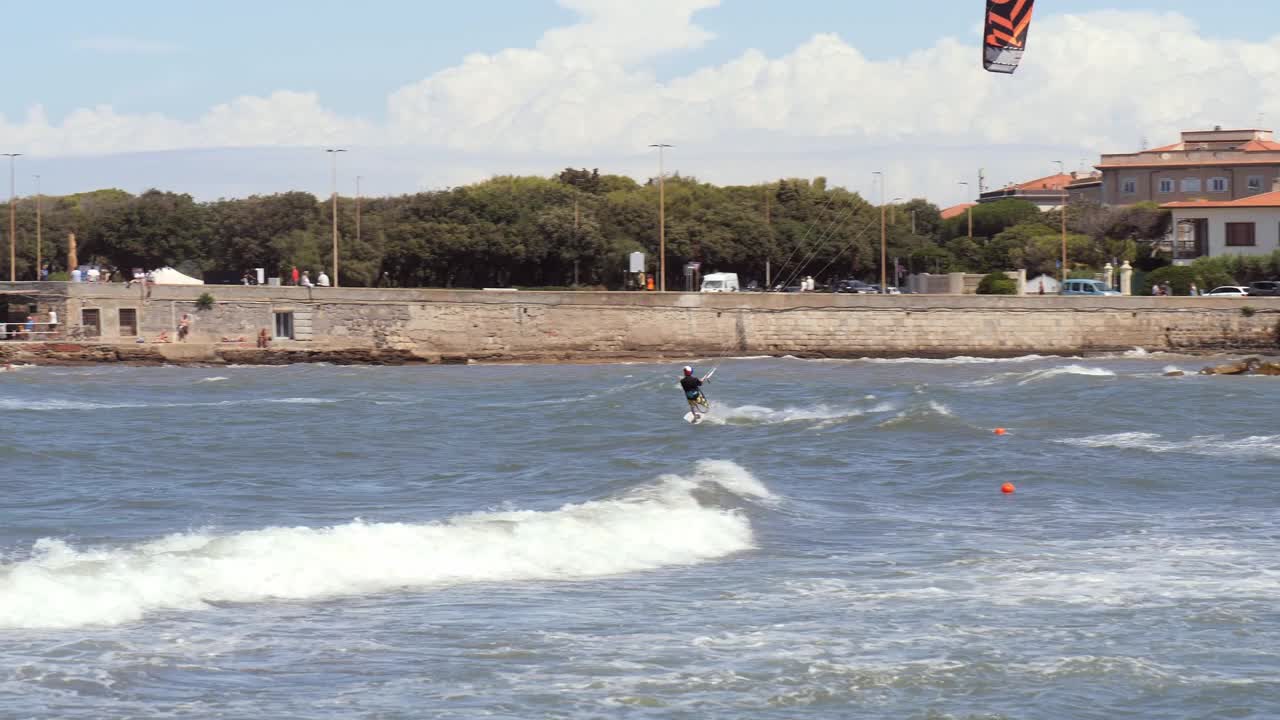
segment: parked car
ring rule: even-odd
[[[1247,296],[1280,296],[1280,281],[1271,280],[1273,281],[1257,281],[1250,283],[1247,292]]]
[[[1102,281],[1085,279],[1069,279],[1063,284],[1060,291],[1060,295],[1087,296],[1111,296],[1120,295],[1121,293],[1110,288]]]
[[[739,279],[737,273],[711,273],[703,277],[700,290],[705,293],[739,292],[740,288]]]
[[[899,288],[895,286],[889,286],[887,290],[886,294],[894,295],[901,294],[901,292]],[[880,294],[881,290],[879,284],[875,284],[870,286],[871,288],[871,292],[876,294]]]
[[[1249,288],[1245,286],[1221,286],[1203,294],[1207,297],[1242,297],[1248,295]]]
[[[833,292],[840,293],[870,294],[876,292],[871,285],[859,280],[842,280],[837,283]]]

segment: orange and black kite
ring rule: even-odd
[[[1031,23],[1034,0],[987,0],[984,36],[984,68],[991,72],[1011,74],[1018,68],[1024,51]]]

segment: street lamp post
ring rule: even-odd
[[[43,280],[42,247],[42,209],[41,176],[37,174],[34,177],[36,184],[36,238],[37,242],[36,253],[35,279],[39,281]]]
[[[361,239],[361,183],[362,177],[357,175],[356,180],[356,239],[357,247],[359,247]]]
[[[1067,277],[1067,243],[1066,220],[1068,198],[1067,185],[1064,180],[1062,188],[1062,203],[1060,211],[1061,219],[1061,236],[1062,268],[1060,280],[1064,283]],[[1059,176],[1065,175],[1065,167],[1063,161],[1056,160],[1060,170]]]
[[[337,217],[338,209],[337,174],[336,170],[337,154],[347,152],[347,149],[334,148],[324,150],[331,155],[332,163],[331,183],[332,191],[332,268],[333,274],[332,287],[339,287],[339,249]]]
[[[967,195],[970,184],[966,181],[958,181],[959,185],[965,186],[965,199],[962,201],[970,206],[966,208],[968,223],[968,238],[971,243],[973,239],[973,229],[972,204],[968,202]]]
[[[660,291],[666,292],[666,276],[665,269],[666,265],[665,242],[665,199],[664,176],[664,150],[674,146],[663,143],[658,143],[648,146],[657,148],[659,152],[659,222],[659,248],[660,262],[659,266],[660,284]]]
[[[886,277],[887,239],[886,216],[884,199],[885,195],[884,173],[880,171],[875,171],[871,174],[878,177],[880,185],[881,245],[881,259],[880,264],[881,274],[880,290],[882,294],[887,292]]]
[[[10,172],[10,198],[9,229],[10,251],[9,255],[10,277],[11,282],[16,282],[16,204],[14,162],[15,158],[21,156],[21,153],[0,153],[1,155],[9,158]]]

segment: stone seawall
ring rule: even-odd
[[[148,298],[136,287],[21,283],[0,285],[1,292],[60,312],[69,335],[84,334],[75,327],[96,318],[100,338],[82,338],[83,347],[112,348],[119,359],[130,361],[211,362],[318,359],[354,362],[437,362],[527,360],[575,360],[765,354],[822,357],[1066,354],[1134,348],[1196,352],[1232,350],[1267,351],[1276,348],[1280,321],[1280,298],[1087,298],[1044,296],[874,296],[806,294],[555,293],[475,291],[198,287],[156,287]],[[295,339],[275,339],[266,353],[253,348],[261,328],[275,335],[279,315],[289,316]],[[193,318],[189,344],[165,346],[154,342],[162,332],[172,337],[183,313]],[[0,354],[11,356],[23,344],[0,343]],[[205,292],[213,297],[213,305],[201,309],[196,300]],[[128,318],[137,318],[138,337],[129,334]],[[111,352],[85,350],[106,360]],[[44,343],[46,359],[56,355]]]

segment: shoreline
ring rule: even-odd
[[[889,360],[945,362],[962,358],[995,361],[1034,357],[1075,359],[1124,357],[1131,353],[1159,354],[1170,357],[1203,358],[1270,354],[1251,346],[1168,350],[1128,346],[1083,348],[1074,351],[1066,350],[937,353],[923,352],[858,352],[854,353],[768,352],[727,353],[719,357],[693,349],[687,353],[663,352],[555,352],[450,354],[401,349],[350,348],[286,348],[266,349],[231,347],[215,344],[186,343],[149,345],[69,342],[14,342],[0,344],[0,364],[35,366],[67,366],[119,365],[137,367],[162,367],[276,366],[317,364],[364,366],[448,365],[542,365],[645,364],[703,362],[740,358],[822,360]],[[1142,359],[1142,354],[1134,354],[1131,359]]]

